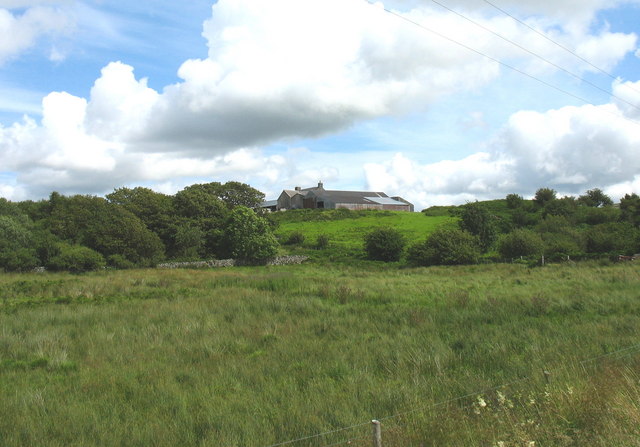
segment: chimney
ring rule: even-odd
[[[322,181],[319,181],[318,184],[318,189],[323,189],[323,185]]]
[[[297,191],[301,191],[301,187],[300,186],[296,186],[295,189]]]

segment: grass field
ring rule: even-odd
[[[369,445],[370,419],[382,419],[384,446],[640,446],[640,267],[635,265],[566,264],[531,269],[520,265],[500,265],[407,269],[374,263],[353,266],[310,265],[210,270],[155,270],[109,271],[79,276],[64,274],[0,275],[0,446],[268,446],[346,427],[350,428],[284,445],[294,446]],[[547,385],[543,371],[550,371]]]
[[[449,216],[426,216],[421,213],[415,213],[384,211],[375,211],[351,212],[347,210],[295,210],[282,213],[277,213],[271,217],[279,223],[276,233],[280,240],[285,241],[292,232],[301,232],[305,238],[304,248],[309,248],[314,245],[319,235],[326,235],[329,239],[329,249],[322,251],[305,250],[308,254],[317,259],[344,260],[364,258],[363,245],[364,236],[373,229],[380,227],[392,227],[401,232],[409,243],[424,240],[434,230],[440,226],[454,223],[455,219]]]

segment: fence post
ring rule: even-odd
[[[373,447],[382,447],[381,430],[381,424],[380,422],[376,420],[372,420],[373,434]]]

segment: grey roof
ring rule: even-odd
[[[290,197],[292,197],[298,194],[304,195],[306,194],[301,194],[301,191],[295,190],[283,190],[283,193],[287,194]]]
[[[377,204],[386,205],[397,205],[406,206],[407,204],[403,202],[401,202],[392,198],[386,197],[365,197],[365,199],[375,203]]]
[[[319,191],[309,191],[319,199],[329,200],[336,203],[361,204],[369,204],[373,202],[369,198],[373,197],[380,198],[387,198],[388,196],[382,192],[358,191],[337,191],[317,190]]]
[[[265,201],[261,203],[261,207],[265,208],[268,207],[272,207],[277,206],[278,201],[276,200],[268,200],[270,201]]]

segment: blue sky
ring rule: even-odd
[[[15,200],[46,198],[51,191],[103,195],[118,187],[143,185],[169,194],[195,182],[242,180],[274,197],[284,188],[311,186],[321,179],[329,189],[372,189],[406,197],[420,207],[502,197],[513,192],[530,197],[539,186],[555,187],[561,194],[577,194],[598,186],[617,199],[626,192],[640,192],[640,1],[568,0],[490,1],[615,77],[615,81],[492,7],[484,0],[438,0],[448,7],[554,63],[550,65],[430,1],[390,0],[373,5],[364,0],[234,0],[182,2],[151,0],[133,3],[113,0],[0,0],[0,77],[0,196]],[[492,57],[485,58],[425,30],[431,29]],[[495,63],[495,59],[530,74],[535,80]],[[417,26],[384,11],[383,7],[422,25]],[[559,66],[582,79],[565,74]]]

